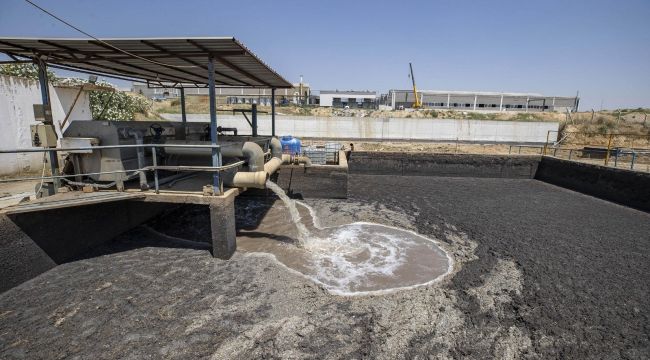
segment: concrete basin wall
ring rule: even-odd
[[[505,178],[534,178],[540,156],[518,155],[492,155],[448,154],[401,153],[393,152],[352,152],[349,164],[350,174],[387,175],[425,176],[470,177]]]
[[[565,160],[549,157],[543,157],[538,167],[535,179],[600,198],[645,211],[650,211],[650,174],[646,173],[597,165]]]
[[[0,244],[3,250],[0,254],[0,293],[32,278],[60,264],[74,260],[87,251],[108,241],[157,215],[165,209],[169,208],[170,204],[126,200],[122,201],[13,214],[0,214]]]

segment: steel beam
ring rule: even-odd
[[[252,121],[251,125],[252,129],[252,136],[257,138],[258,134],[258,128],[257,109],[257,104],[253,104],[251,105],[252,111],[251,109],[252,117]]]
[[[36,64],[38,67],[38,72],[39,82],[41,90],[42,102],[45,112],[49,111],[51,115],[51,104],[49,90],[49,83],[47,73],[47,64],[41,60],[39,58]],[[56,151],[48,151],[51,171],[53,176],[58,176],[59,174],[58,157]],[[53,178],[54,192],[57,193],[60,186],[60,179]],[[44,123],[54,126],[53,120],[47,120],[47,116]]]
[[[177,134],[176,138],[180,140],[184,140],[186,137],[186,125],[187,121],[186,114],[186,110],[185,93],[184,88],[180,88],[180,98],[181,114],[182,124],[181,129],[181,133]]]
[[[272,136],[276,136],[275,117],[276,113],[275,108],[275,93],[276,89],[272,87],[271,92],[271,111],[272,131]]]
[[[216,98],[214,73],[214,58],[210,55],[208,58],[208,81],[209,97],[210,119],[210,127],[211,143],[213,146],[218,144],[217,133],[217,119]],[[212,150],[212,166],[215,167],[221,166],[221,154],[218,149],[213,147]],[[213,188],[215,193],[221,194],[222,190],[219,173],[215,172],[213,175]]]

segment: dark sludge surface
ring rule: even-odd
[[[641,359],[650,357],[649,327],[650,215],[533,180],[371,176],[350,175],[349,200],[305,200],[326,218],[376,222],[410,230],[439,240],[455,260],[454,274],[439,284],[382,295],[347,297],[333,295],[302,276],[288,270],[272,258],[237,252],[229,262],[211,258],[206,247],[190,246],[203,238],[200,225],[192,225],[177,234],[151,223],[118,237],[109,247],[82,260],[64,264],[0,295],[0,358],[212,358],[219,359],[286,358],[401,359],[424,358],[482,359],[487,358],[618,358]],[[186,244],[177,238],[194,240]]]

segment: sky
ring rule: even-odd
[[[38,4],[96,37],[151,37],[234,36],[292,83],[301,77],[315,90],[375,90],[382,93],[390,89],[410,89],[408,63],[413,63],[418,89],[433,90],[495,91],[540,93],[551,96],[573,96],[579,91],[582,110],[650,107],[650,0],[548,0],[544,1],[498,0],[362,1],[280,1],[214,1],[32,0]],[[3,0],[0,9],[0,36],[51,37],[84,37],[79,33],[41,12],[22,0]]]

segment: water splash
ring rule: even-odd
[[[247,251],[273,255],[278,261],[290,269],[298,272],[335,294],[346,295],[374,294],[431,284],[450,273],[453,262],[451,258],[435,241],[411,231],[375,223],[359,222],[336,226],[322,226],[315,211],[307,204],[290,199],[278,185],[269,181],[267,185],[284,203],[286,209],[276,208],[265,214],[263,221],[256,227],[255,231],[267,233],[271,236],[286,236],[289,225],[298,231],[290,230],[298,239],[298,247],[282,242],[276,242],[255,238],[245,241],[246,233],[242,232],[238,245]],[[287,223],[286,208],[293,223]]]
[[[296,206],[296,202],[288,197],[282,188],[270,180],[267,180],[266,187],[275,193],[283,202],[288,209],[292,221],[296,227],[298,231],[298,246],[304,247],[306,242],[311,236],[310,232],[302,222],[300,214]]]

